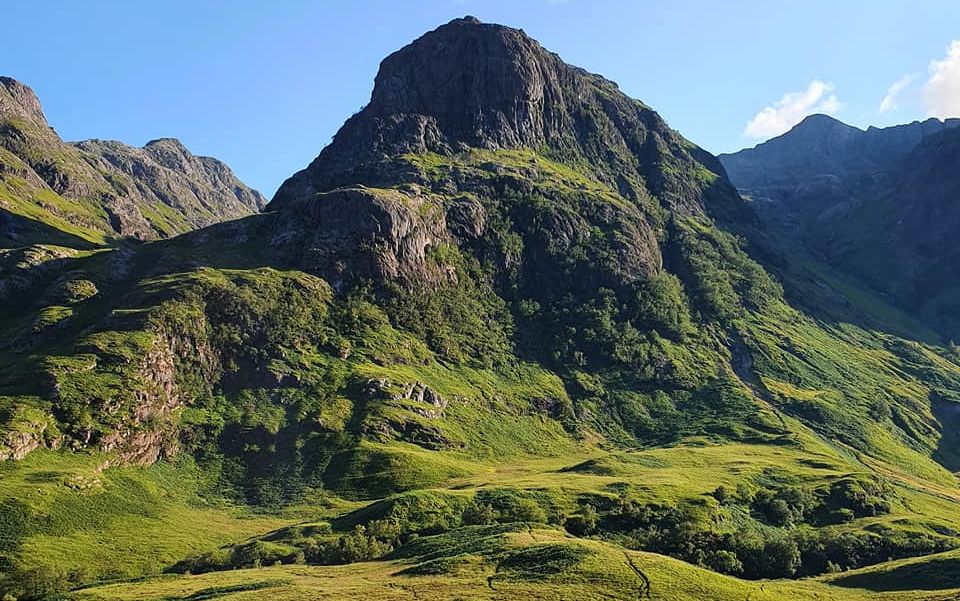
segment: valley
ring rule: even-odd
[[[180,143],[164,139],[139,148],[104,142],[63,143],[49,128],[30,88],[4,78],[0,136],[0,588],[5,601],[140,599],[466,599],[951,599],[960,593],[955,567],[960,555],[960,354],[952,340],[955,299],[946,274],[933,294],[916,282],[954,269],[950,244],[925,248],[917,260],[877,264],[890,288],[852,267],[860,253],[885,249],[820,216],[861,221],[878,183],[829,204],[826,195],[784,193],[818,178],[789,164],[737,164],[711,155],[676,132],[649,106],[624,94],[614,82],[567,64],[520,30],[464,17],[442,25],[383,60],[368,104],[348,120],[312,163],[289,178],[268,204],[217,160],[194,157]],[[795,127],[818,140],[858,135],[823,119],[811,118]],[[778,188],[755,175],[776,170],[799,176]],[[941,144],[957,131],[925,124],[933,133],[916,144]],[[937,192],[952,199],[949,165],[936,172]],[[896,159],[937,166],[901,148]],[[765,148],[788,144],[791,132]]]

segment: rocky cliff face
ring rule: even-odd
[[[38,98],[31,88],[11,78],[0,76],[0,118],[18,117],[38,127],[48,127],[47,122]]]
[[[0,245],[17,246],[27,242],[44,240],[44,235],[35,231],[41,226],[84,233],[95,232],[146,239],[169,236],[258,211],[265,205],[265,198],[238,180],[225,164],[211,158],[194,156],[176,140],[157,140],[140,149],[117,142],[89,141],[70,144],[63,142],[46,121],[38,99],[30,88],[10,78],[0,78],[0,208],[4,209],[0,224]]]
[[[90,140],[72,144],[84,153],[84,158],[99,171],[111,175],[117,171],[128,177],[134,187],[124,187],[125,182],[115,183],[114,187],[122,187],[118,197],[129,200],[138,205],[158,206],[162,204],[175,212],[167,217],[170,222],[168,235],[257,212],[265,206],[266,201],[260,193],[247,187],[239,181],[225,164],[213,158],[195,156],[176,139],[160,139],[149,142],[142,148],[137,148],[115,141]],[[124,222],[120,219],[121,233],[127,235],[123,230]]]
[[[646,105],[621,93],[615,83],[567,64],[519,30],[480,22],[471,17],[457,19],[425,35],[382,61],[369,104],[345,123],[332,142],[309,167],[293,176],[280,188],[271,206],[277,208],[296,198],[348,184],[382,185],[399,181],[426,182],[398,158],[408,154],[436,153],[447,157],[470,149],[496,150],[529,148],[561,161],[592,165],[599,179],[634,201],[656,196],[667,207],[687,213],[734,210],[740,201],[723,177],[707,195],[685,176],[691,170],[702,170],[705,177],[723,176],[723,169],[713,157],[682,138]]]

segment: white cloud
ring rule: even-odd
[[[834,84],[813,80],[804,91],[786,93],[780,100],[758,112],[746,125],[744,132],[746,136],[757,139],[765,139],[785,133],[807,116],[815,113],[834,114],[841,108],[841,104],[836,95],[832,93],[834,89]]]
[[[942,60],[930,62],[930,77],[924,88],[924,99],[929,116],[943,118],[960,116],[960,40],[955,40],[949,46],[946,57]]]
[[[883,114],[895,110],[899,107],[900,100],[903,93],[917,77],[917,73],[905,75],[891,85],[888,89],[878,109],[878,114]]]

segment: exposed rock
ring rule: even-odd
[[[412,399],[430,406],[430,408],[413,407],[413,411],[418,414],[429,419],[438,419],[444,417],[446,407],[448,406],[449,401],[441,396],[437,391],[417,381],[411,388],[407,396],[408,399]]]
[[[686,213],[739,211],[740,200],[723,177],[707,192],[683,174],[684,170],[702,168],[722,177],[724,169],[712,156],[679,137],[651,108],[622,94],[613,82],[567,64],[518,29],[483,23],[469,17],[455,20],[427,34],[386,58],[381,64],[369,104],[345,123],[333,140],[310,166],[285,182],[271,203],[271,210],[340,186],[359,184],[382,186],[419,181],[415,172],[396,158],[405,154],[432,152],[447,155],[472,148],[497,150],[519,148],[549,149],[552,154],[570,160],[588,160],[594,167],[598,177],[630,199],[643,199],[651,193],[670,208]],[[661,167],[666,156],[675,168],[666,171]]]
[[[554,418],[558,418],[562,416],[570,410],[569,403],[557,398],[551,397],[539,397],[531,399],[530,404],[534,411]]]
[[[342,189],[301,200],[293,210],[283,212],[272,227],[274,234],[271,243],[302,269],[322,275],[337,289],[345,277],[364,278],[405,279],[423,282],[439,279],[443,275],[427,265],[426,254],[430,247],[449,239],[441,212],[424,210],[430,199],[408,192],[361,188]]]
[[[56,421],[52,415],[35,410],[28,410],[24,411],[15,409],[11,421],[6,425],[12,428],[0,435],[0,462],[7,460],[20,460],[24,458],[30,453],[40,448],[55,449],[61,445],[63,438],[56,427]]]
[[[175,357],[170,340],[162,335],[158,335],[151,350],[141,360],[138,371],[144,383],[135,393],[132,415],[128,416],[123,426],[104,436],[99,445],[102,450],[115,453],[114,458],[107,461],[104,467],[115,465],[150,465],[160,458],[173,456],[176,452],[178,436],[173,417],[175,411],[183,404],[175,383]]]
[[[15,431],[7,433],[3,442],[0,446],[0,461],[11,459],[14,460],[21,460],[31,452],[37,449],[45,446],[42,435],[42,431],[38,433],[32,432],[19,432]]]
[[[15,117],[23,119],[38,127],[49,127],[38,98],[31,88],[11,78],[0,76],[0,121]]]
[[[142,148],[137,148],[115,141],[90,140],[76,143],[76,147],[87,153],[87,160],[106,173],[116,170],[130,177],[128,181],[117,179],[111,180],[118,199],[138,204],[146,202],[160,202],[177,211],[190,226],[199,227],[260,211],[267,202],[260,193],[242,184],[225,164],[213,158],[193,156],[178,140],[166,138],[149,142]],[[131,231],[137,232],[138,224],[130,224]]]

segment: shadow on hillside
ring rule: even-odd
[[[98,247],[98,245],[79,236],[66,232],[40,221],[13,213],[6,209],[0,208],[0,248],[13,248],[27,246],[34,244],[48,244],[68,247],[80,250],[86,250]]]
[[[880,292],[861,281],[828,264],[817,256],[817,249],[809,248],[785,226],[751,205],[750,210],[756,217],[755,221],[746,220],[746,226],[733,225],[730,229],[746,241],[745,250],[781,283],[784,289],[784,297],[791,306],[822,322],[829,324],[851,324],[864,329],[880,331],[903,338],[941,346],[945,341],[940,333],[934,331],[933,327],[893,304]]]
[[[960,587],[960,557],[944,557],[897,567],[881,572],[871,571],[844,576],[831,580],[831,584],[845,587],[865,589],[878,592],[887,591],[926,590],[940,590]]]
[[[960,402],[953,401],[942,398],[939,394],[931,393],[931,408],[935,418],[939,421],[942,434],[938,447],[933,456],[935,460],[948,469],[955,472],[960,471]]]

